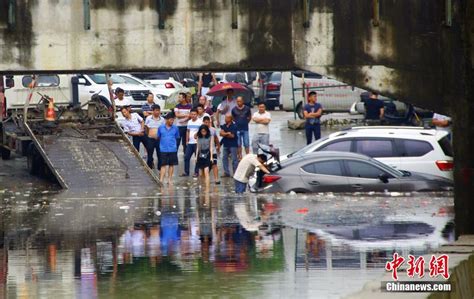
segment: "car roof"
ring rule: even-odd
[[[294,156],[284,161],[281,163],[286,165],[296,163],[302,160],[309,160],[318,158],[321,159],[327,159],[331,158],[342,159],[346,158],[359,159],[368,161],[373,159],[368,156],[356,153],[350,152],[328,151],[322,151],[320,152],[315,152],[305,153],[300,155]]]
[[[363,126],[361,127],[354,127],[343,130],[329,135],[330,139],[343,136],[352,137],[383,137],[402,138],[406,137],[426,139],[430,137],[434,137],[438,138],[443,137],[449,133],[442,130],[438,130],[430,128],[417,127],[399,126]]]

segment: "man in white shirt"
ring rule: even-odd
[[[199,118],[202,122],[205,116],[209,117],[211,116],[207,113],[205,111],[204,105],[200,104],[199,103],[196,107],[198,115],[198,120]]]
[[[199,129],[202,124],[202,120],[198,119],[197,114],[197,108],[192,108],[189,114],[190,118],[187,124],[186,142],[185,161],[184,172],[180,175],[183,177],[189,176],[190,170],[190,161],[192,156],[196,153],[197,145],[197,141],[195,136]],[[198,174],[194,173],[194,177],[198,177]]]
[[[158,104],[153,104],[151,108],[152,110],[151,112],[152,114],[146,117],[145,124],[145,130],[147,134],[148,143],[147,152],[147,164],[152,170],[154,167],[154,161],[153,157],[155,150],[158,159],[157,170],[161,169],[161,164],[159,142],[157,135],[157,131],[160,126],[164,123],[164,119],[161,116],[161,108]]]
[[[258,153],[258,144],[263,144],[269,146],[269,124],[271,121],[271,114],[266,111],[265,103],[260,103],[258,106],[258,111],[253,114],[252,120],[257,124],[255,133],[252,139],[252,145],[253,153],[256,154]]]
[[[257,155],[255,154],[246,154],[239,163],[237,168],[233,177],[235,185],[235,192],[239,194],[245,192],[249,178],[255,172],[255,168],[258,167],[264,172],[268,175],[270,173],[264,165],[266,163],[267,159],[266,155],[262,154]]]
[[[223,125],[225,124],[225,116],[229,114],[230,115],[233,108],[237,106],[236,100],[233,97],[234,93],[233,89],[228,89],[226,98],[222,100],[222,102],[218,105],[216,115],[216,124],[218,128]]]
[[[122,106],[123,107],[127,107],[130,112],[131,112],[131,104],[128,98],[125,98],[124,93],[125,95],[125,91],[122,88],[118,87],[115,90],[115,104],[117,111],[121,111]]]
[[[127,107],[122,107],[121,112],[124,118],[120,123],[123,128],[124,132],[130,136],[132,136],[132,141],[135,148],[139,151],[141,142],[147,149],[147,145],[144,130],[144,123],[142,117],[136,113],[130,113]]]

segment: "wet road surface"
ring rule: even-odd
[[[107,190],[61,191],[51,187],[50,183],[29,176],[24,169],[23,158],[0,163],[0,298],[161,298],[220,297],[243,298],[339,298],[357,291],[368,281],[380,277],[385,272],[384,266],[395,251],[405,256],[409,254],[421,255],[453,240],[453,201],[451,193],[405,193],[372,194],[254,195],[236,196],[232,191],[232,180],[222,179],[223,184],[205,189],[197,179],[177,177],[174,185],[161,188],[151,185],[149,189],[125,190],[113,185]],[[292,151],[305,143],[303,134],[286,129],[286,119],[293,116],[281,113],[278,124],[272,127],[271,134],[283,153]]]

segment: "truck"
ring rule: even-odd
[[[49,77],[35,76],[29,80],[27,76],[22,77],[21,86],[29,86],[24,89],[15,90],[16,76],[0,75],[0,150],[2,159],[9,159],[12,153],[27,157],[27,168],[30,174],[53,178],[62,188],[101,188],[112,184],[124,187],[137,188],[159,184],[157,176],[146,164],[116,121],[115,111],[109,106],[114,100],[96,93],[80,102],[79,86],[83,84],[80,76],[71,76],[68,88],[54,88],[48,91],[48,87],[60,87],[59,76],[53,75]],[[9,104],[9,96],[15,95],[15,92],[24,94],[23,108],[20,104],[19,95]],[[70,91],[69,96],[64,90]]]

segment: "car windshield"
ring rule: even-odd
[[[296,155],[300,155],[306,153],[311,149],[322,143],[330,138],[328,137],[324,137],[308,145],[307,145],[300,149],[294,152],[289,154],[288,157],[289,158]]]
[[[154,86],[148,83],[137,78],[129,77],[130,76],[119,75],[120,77],[124,79],[127,84],[138,85],[144,86],[150,88],[154,88]]]
[[[90,79],[96,83],[97,84],[106,84],[107,82],[105,74],[91,74],[93,75],[89,75]],[[111,75],[112,82],[115,84],[124,84],[126,83],[124,79],[121,77],[117,75]]]

